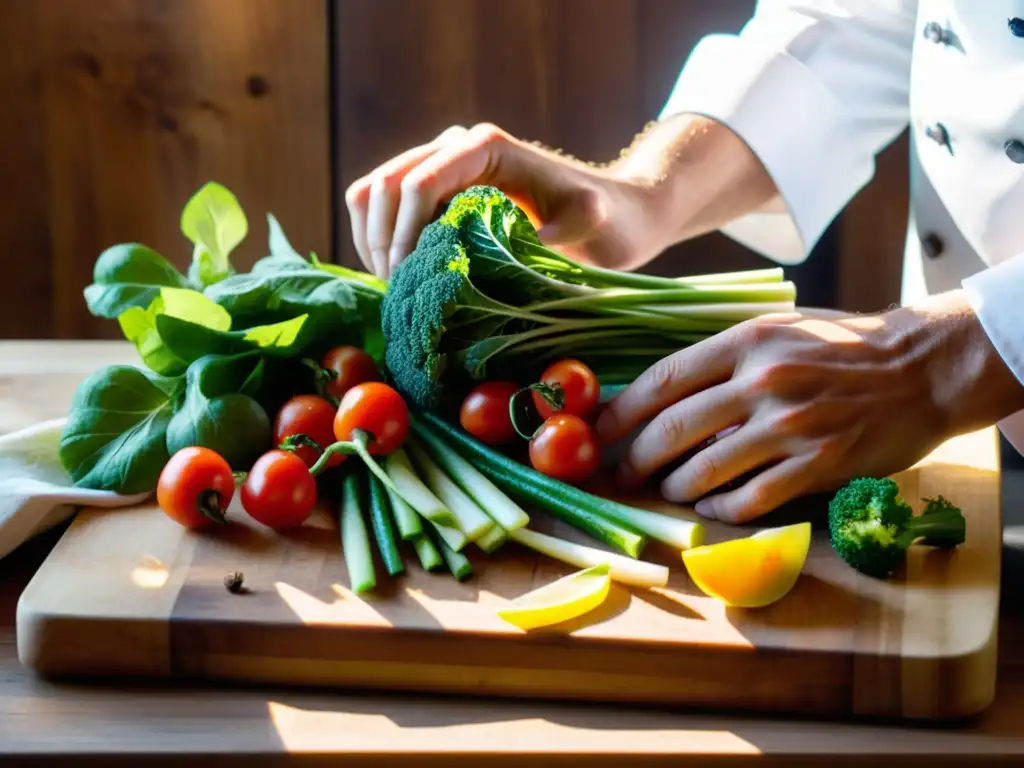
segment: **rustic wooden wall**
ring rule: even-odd
[[[331,247],[328,37],[325,0],[0,0],[0,167],[6,192],[0,217],[0,250],[5,260],[5,277],[0,283],[0,335],[10,337],[115,337],[117,325],[90,317],[81,296],[97,255],[112,243],[137,240],[152,246],[184,267],[192,254],[180,232],[178,215],[189,195],[211,178],[234,189],[250,218],[250,237],[238,251],[237,263],[243,267],[266,252],[265,212],[272,209],[298,244],[325,254]]]
[[[81,297],[96,256],[111,243],[138,239],[185,266],[190,249],[178,230],[178,212],[190,193],[212,178],[234,189],[251,218],[251,235],[236,257],[242,267],[264,253],[266,211],[273,210],[299,247],[355,264],[342,194],[347,183],[392,155],[451,126],[487,120],[590,161],[611,159],[661,107],[691,47],[708,31],[736,31],[750,14],[755,0],[504,0],[72,0],[0,0],[0,170],[7,189],[0,221],[0,250],[6,257],[6,279],[0,282],[0,337],[116,337],[116,325],[89,317]],[[906,203],[905,145],[897,144],[880,162],[879,177],[830,231],[810,263],[792,271],[804,301],[875,310],[897,300]],[[672,249],[651,267],[660,273],[759,267],[766,262],[721,235],[710,235]]]
[[[691,48],[708,31],[738,31],[755,6],[754,0],[729,0],[713,3],[690,0],[507,0],[498,4],[471,0],[336,0],[334,21],[337,57],[335,63],[339,148],[339,190],[387,158],[431,138],[449,125],[492,121],[516,135],[557,147],[584,160],[605,161],[617,155],[649,119],[656,118]],[[808,263],[790,270],[803,302],[875,311],[897,300],[906,209],[906,148],[898,146],[882,159],[880,178],[832,228]],[[667,274],[752,268],[770,263],[720,234],[712,234],[670,249],[649,268]],[[336,199],[340,260],[356,266],[343,199]]]

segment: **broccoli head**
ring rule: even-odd
[[[897,483],[890,478],[858,478],[851,481],[836,493],[829,505],[829,528],[832,545],[845,562],[859,571],[875,578],[887,578],[904,562],[907,548],[920,538],[925,545],[947,547],[959,545],[965,540],[966,522],[960,510],[942,497],[925,499],[926,508],[921,515],[915,517],[909,504],[901,497]]]

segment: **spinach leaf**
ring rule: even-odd
[[[224,308],[209,300],[201,292],[180,288],[163,288],[147,308],[130,307],[117,318],[125,337],[135,345],[143,361],[151,370],[166,376],[175,376],[183,374],[191,362],[198,356],[183,356],[166,343],[164,336],[164,325],[169,319],[184,322],[193,327],[206,329],[213,332],[226,331],[231,327],[231,316]]]
[[[101,253],[94,267],[93,283],[85,289],[84,294],[88,308],[93,315],[110,319],[116,318],[130,307],[147,307],[159,295],[161,287],[188,288],[190,283],[175,267],[156,251],[138,243],[125,243],[112,246]]]
[[[165,347],[186,363],[192,363],[207,354],[234,355],[257,349],[271,356],[291,356],[300,354],[307,345],[315,330],[308,320],[308,315],[303,315],[279,323],[229,331],[210,328],[171,316],[158,316],[155,324]]]
[[[166,379],[135,367],[119,365],[96,371],[80,385],[72,402],[67,423],[60,442],[59,457],[76,486],[132,494],[153,490],[169,456],[165,438],[168,426],[174,412],[174,401],[181,385],[180,380]]]
[[[294,248],[286,236],[279,222],[273,214],[267,213],[267,219],[268,223],[270,260],[283,264],[291,262],[304,266],[308,265],[306,261]]]
[[[181,232],[194,244],[193,261],[190,271],[190,277],[197,285],[206,286],[215,283],[231,274],[230,254],[248,234],[248,221],[235,195],[225,187],[215,182],[208,182],[194,194],[183,209],[181,217]]]
[[[168,424],[166,441],[169,456],[188,446],[200,445],[217,452],[236,470],[248,470],[259,456],[271,447],[272,437],[271,422],[265,410],[253,397],[261,388],[264,364],[258,351],[231,356],[207,355],[195,361],[187,371],[184,401]]]

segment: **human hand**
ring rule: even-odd
[[[385,279],[413,251],[421,229],[438,215],[439,208],[454,195],[475,183],[495,185],[524,208],[538,226],[541,240],[580,261],[608,268],[632,269],[655,257],[668,243],[668,237],[659,237],[653,201],[647,185],[617,168],[592,166],[520,140],[493,125],[481,124],[468,130],[458,126],[447,129],[434,140],[397,155],[352,184],[345,193],[355,247],[366,269]]]
[[[963,295],[959,290],[937,297],[921,307],[898,309],[881,315],[835,319],[797,314],[764,316],[744,323],[664,359],[649,369],[609,404],[596,425],[603,443],[618,441],[650,420],[629,447],[619,471],[624,488],[636,487],[708,438],[736,426],[733,431],[691,455],[662,481],[661,494],[671,502],[695,503],[698,514],[732,523],[748,522],[802,495],[834,489],[856,476],[884,477],[907,468],[953,435],[992,424],[1024,407],[1024,389],[999,357]],[[747,478],[737,489],[716,492],[725,482]]]

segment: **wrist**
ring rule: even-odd
[[[991,425],[1024,408],[1024,387],[1004,361],[988,336],[963,290],[955,290],[928,298],[917,304],[890,312],[889,331],[909,375],[922,375],[928,392],[949,434],[957,434]]]
[[[662,249],[681,241],[717,230],[736,218],[764,208],[778,196],[775,185],[756,156],[743,141],[724,124],[698,115],[678,115],[650,125],[609,169],[616,179],[636,187],[644,199],[648,217],[655,220]]]

